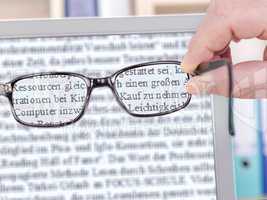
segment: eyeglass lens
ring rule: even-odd
[[[188,103],[190,99],[190,95],[186,92],[185,85],[189,78],[187,74],[182,72],[180,65],[176,64],[152,64],[154,65],[145,66],[127,70],[117,75],[115,81],[115,89],[120,100],[124,107],[131,113],[137,115],[150,115],[163,114],[178,110],[184,107]]]
[[[65,123],[69,123],[73,121],[82,114],[86,102],[87,90],[87,86],[86,81],[82,78],[75,76],[69,75],[65,75],[52,74],[48,75],[43,75],[25,78],[16,82],[14,86],[12,97],[12,101],[15,114],[18,120],[25,124],[36,126],[54,126]]]

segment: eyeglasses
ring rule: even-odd
[[[36,127],[59,127],[74,123],[81,118],[84,113],[89,101],[91,93],[94,88],[107,86],[111,89],[121,107],[131,115],[139,117],[148,117],[164,115],[175,112],[184,108],[189,104],[191,98],[190,94],[186,92],[185,85],[190,78],[189,74],[182,72],[181,66],[179,61],[159,61],[139,64],[122,69],[110,76],[102,78],[91,78],[77,73],[59,72],[55,72],[32,74],[21,76],[5,84],[0,84],[0,95],[8,96],[14,118],[20,123],[24,125]],[[199,74],[225,65],[225,61],[217,61],[210,64],[195,73]]]

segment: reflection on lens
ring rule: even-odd
[[[56,126],[65,123],[71,122],[77,118],[83,111],[86,100],[87,92],[87,85],[84,79],[77,76],[67,75],[50,74],[48,75],[41,75],[27,78],[20,80],[15,83],[12,98],[12,102],[14,106],[15,115],[21,122],[29,125],[38,126]]]
[[[118,75],[115,80],[115,89],[120,101],[129,112],[133,114],[140,115],[146,115],[163,114],[178,110],[182,108],[187,105],[190,100],[190,95],[186,91],[185,84],[188,80],[188,75],[182,72],[180,65],[176,64],[158,64],[156,65],[152,65],[134,68],[123,72]]]

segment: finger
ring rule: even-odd
[[[261,62],[263,61],[251,61],[249,62],[245,62],[237,64],[233,68],[233,75],[234,79],[233,84],[233,96],[237,98],[267,98],[267,61]],[[227,68],[221,68],[211,71],[199,76],[194,77],[188,82],[187,87],[188,92],[192,94],[214,94],[226,96],[229,96],[229,81],[228,77]]]
[[[197,32],[193,37],[189,44],[188,51],[183,59],[182,64],[183,70],[188,73],[193,72],[200,63],[208,61],[214,57],[215,53],[227,47],[231,40],[233,39],[231,30],[226,19],[223,17],[215,17],[209,13],[204,19]]]
[[[216,52],[213,57],[209,62],[211,61],[220,60],[226,60],[230,63],[232,63],[232,61],[231,50],[229,46],[223,50],[219,52]]]

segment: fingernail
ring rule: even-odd
[[[189,62],[185,59],[183,59],[181,63],[181,68],[184,73],[191,73],[196,67]]]
[[[189,70],[188,64],[185,64],[187,63],[183,60],[181,63],[181,68],[184,73],[189,73],[189,71],[188,68]]]
[[[190,66],[191,68],[190,63],[189,61],[188,63],[188,55],[186,54],[183,58],[181,64],[182,71],[186,73],[190,73],[190,68],[191,70]]]

